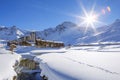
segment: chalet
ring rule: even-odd
[[[26,46],[32,46],[32,44],[35,44],[36,34],[35,32],[31,32],[30,35],[23,36],[18,39],[17,41],[19,45]]]
[[[30,36],[25,36],[21,37],[17,40],[20,41],[30,41],[30,39],[31,41]]]
[[[41,47],[59,47],[57,48],[61,47],[64,47],[64,43],[62,42],[54,41],[46,40],[36,39],[36,44],[35,42],[36,46]]]

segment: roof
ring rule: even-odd
[[[58,41],[46,40],[38,39],[36,40],[47,42],[59,43],[64,43],[62,41]]]

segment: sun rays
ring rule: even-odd
[[[88,28],[92,28],[95,33],[97,32],[96,29],[95,25],[98,23],[100,23],[99,19],[98,21],[99,17],[99,14],[98,14],[94,11],[95,5],[93,5],[90,11],[87,11],[83,5],[81,4],[80,3],[81,10],[82,8],[83,15],[82,15],[77,16],[77,18],[79,21],[79,26],[82,26],[83,27],[84,25],[85,29],[84,33],[86,33],[88,29]]]

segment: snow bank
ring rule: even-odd
[[[15,54],[11,54],[11,52],[4,49],[0,49],[0,80],[12,80],[13,76],[17,75],[16,74],[16,72],[15,72],[13,67],[16,61],[20,59],[21,56],[17,54],[13,53]]]

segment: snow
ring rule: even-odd
[[[64,42],[58,41],[46,40],[36,39],[39,41],[51,42],[58,43],[62,43]]]
[[[105,42],[107,41],[112,42],[116,42],[120,41],[120,30],[119,32],[120,26],[120,21],[118,18],[117,20],[112,23],[112,24],[99,27],[95,29],[95,32],[91,27],[87,28],[87,31],[86,31],[84,26],[80,26],[75,24],[71,22],[68,23],[64,22],[63,23],[59,25],[54,28],[45,29],[44,31],[39,31],[37,32],[37,36],[41,38],[41,39],[50,40],[61,41],[65,43],[65,45],[72,44],[74,45],[80,43],[86,43],[101,42]]]
[[[25,32],[22,30],[21,30],[18,28],[14,26],[10,27],[0,27],[0,39],[7,40],[13,40],[19,38],[24,35]]]
[[[80,26],[75,24],[71,22],[64,22],[53,28],[49,28],[42,31],[35,31],[37,36],[37,38],[39,38],[43,40],[56,41],[60,41],[64,42],[65,45],[69,45],[70,44],[75,45],[79,43],[85,43],[102,42],[108,42],[106,41],[113,42],[119,42],[120,40],[120,30],[119,32],[120,26],[120,21],[118,18],[115,22],[110,25],[107,25],[99,27],[98,26],[95,30],[95,32],[91,27],[87,28],[87,32],[86,29],[84,26]],[[28,31],[22,30],[14,26],[12,27],[0,27],[0,39],[9,40],[13,40],[19,38],[23,36],[25,36],[29,35],[31,31]]]
[[[108,46],[103,46],[105,47],[97,46],[92,46],[76,47],[72,47],[69,49],[62,49],[56,50],[59,52],[57,52],[53,50],[43,50],[45,51],[39,50],[33,51],[33,54],[37,56],[38,57],[34,59],[39,62],[40,62],[40,68],[42,69],[41,76],[45,75],[50,80],[120,80],[120,62],[119,64],[120,56],[120,45],[110,45]],[[46,54],[38,55],[38,53],[42,53],[43,52]],[[58,53],[61,52],[63,53]]]
[[[40,37],[40,39],[44,39],[46,41],[61,41],[65,43],[66,46],[70,44],[77,45],[70,48],[69,47],[58,49],[60,48],[37,48],[33,46],[31,47],[22,46],[17,46],[16,53],[12,54],[11,53],[11,52],[4,49],[6,46],[7,41],[5,40],[13,40],[21,37],[22,36],[29,35],[30,31],[24,31],[14,26],[12,27],[0,27],[0,65],[1,63],[0,70],[0,80],[11,80],[14,75],[16,75],[13,66],[15,64],[16,60],[19,60],[21,56],[24,58],[33,59],[38,62],[40,63],[40,68],[42,69],[41,74],[41,76],[45,75],[50,80],[120,80],[120,30],[120,21],[118,18],[113,24],[97,28],[95,34],[92,28],[88,28],[88,32],[87,30],[85,34],[85,28],[77,25],[71,22],[65,22],[59,25],[54,28],[50,28],[43,31],[37,31],[37,37]],[[98,42],[100,43],[95,43]]]
[[[45,75],[50,80],[120,80],[120,62],[119,64],[120,56],[120,47],[119,43],[115,43],[104,42],[102,43],[92,43],[92,46],[87,45],[81,46],[73,46],[69,48],[43,48],[29,47],[23,46],[25,47],[20,46],[19,45],[15,51],[20,54],[24,58],[28,58],[33,59],[38,62],[40,63],[41,73],[40,75],[43,76]]]
[[[77,25],[71,22],[63,22],[63,23],[59,25],[54,28],[44,29],[46,30],[37,32],[37,36],[41,38],[42,39],[56,41],[61,41],[65,43],[65,45],[72,44],[76,44],[77,39],[80,38],[87,36],[85,35],[89,35],[93,32],[92,28],[88,29],[89,30],[85,33],[87,34],[84,34],[85,28],[84,27],[80,27]]]
[[[13,76],[17,75],[16,74],[16,72],[15,72],[13,67],[15,64],[15,62],[21,58],[21,56],[15,53],[13,54],[11,54],[11,52],[6,50],[2,48],[0,48],[0,80],[12,80]]]

